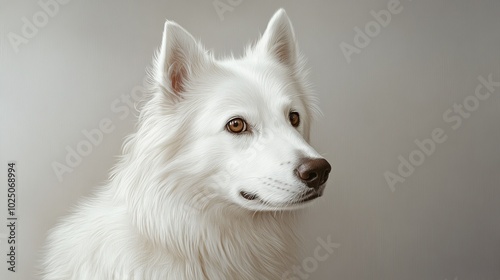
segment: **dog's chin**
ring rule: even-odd
[[[297,198],[281,202],[274,201],[270,201],[262,198],[257,194],[255,194],[243,191],[240,192],[239,204],[244,208],[254,211],[279,211],[296,210],[301,209],[307,207],[316,201],[320,197],[322,196],[322,192],[317,192],[312,190]]]

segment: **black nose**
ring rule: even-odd
[[[327,181],[329,174],[331,170],[331,165],[325,159],[321,158],[305,158],[301,160],[301,163],[296,170],[298,177],[310,188],[312,188],[318,192],[320,187]]]

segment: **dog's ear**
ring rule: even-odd
[[[271,56],[278,61],[288,66],[293,67],[296,65],[298,58],[298,50],[292,25],[284,9],[279,9],[273,16],[269,22],[266,30],[256,46],[259,51],[264,52]]]
[[[175,22],[166,21],[164,28],[162,43],[156,59],[154,82],[164,90],[166,95],[174,95],[170,97],[176,98],[180,97],[190,79],[208,60],[208,55],[204,49],[194,38],[191,34]]]

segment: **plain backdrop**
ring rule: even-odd
[[[34,266],[47,231],[81,197],[103,182],[120,153],[123,138],[134,130],[136,112],[116,112],[111,106],[123,105],[135,86],[141,85],[153,53],[160,43],[163,24],[166,19],[177,21],[218,56],[242,53],[245,46],[259,37],[276,9],[284,7],[293,23],[301,51],[306,56],[323,114],[313,127],[312,144],[332,163],[333,171],[324,197],[304,214],[299,230],[304,240],[301,260],[306,260],[307,279],[374,280],[446,280],[500,280],[500,87],[495,86],[489,97],[482,100],[473,97],[481,76],[500,82],[500,0],[432,0],[401,0],[398,11],[384,27],[373,23],[375,15],[393,0],[340,0],[332,1],[264,0],[128,1],[70,1],[44,20],[42,6],[36,1],[1,1],[0,5],[0,125],[0,226],[0,279],[34,279]],[[7,219],[7,163],[11,160],[17,161],[17,270],[15,274],[7,271]],[[86,138],[82,131],[97,129],[103,119],[110,119],[114,130],[103,137],[71,172],[64,173],[60,181],[52,168],[55,162],[65,164],[68,149],[76,149]],[[391,189],[384,175],[387,171],[399,176],[399,162],[409,160],[411,154],[417,165],[410,176],[400,178]],[[434,129],[441,129],[447,138],[427,155],[420,151],[415,141],[430,138]],[[323,261],[312,261],[319,238],[341,244]],[[27,21],[41,25],[33,35],[25,26]],[[452,111],[465,102],[470,110],[461,115]],[[367,26],[372,37],[363,41],[357,28],[363,32]],[[340,46],[351,45],[350,63]],[[213,3],[228,9],[219,15]]]

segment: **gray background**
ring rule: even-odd
[[[18,164],[18,272],[13,276],[5,270],[5,239],[1,240],[0,275],[5,279],[33,279],[34,264],[46,232],[80,197],[105,180],[120,151],[123,137],[133,131],[135,119],[132,113],[125,118],[111,109],[109,105],[141,83],[154,51],[159,44],[165,19],[177,21],[219,56],[233,52],[239,56],[246,44],[256,39],[276,9],[283,6],[293,22],[300,46],[312,71],[311,79],[319,96],[324,115],[313,127],[312,142],[319,152],[325,155],[333,165],[333,172],[325,197],[306,213],[300,228],[304,241],[302,260],[312,256],[321,236],[341,245],[309,275],[309,279],[362,280],[366,279],[491,280],[500,278],[500,86],[455,130],[443,118],[443,113],[473,94],[481,76],[492,74],[493,80],[500,81],[500,1],[471,1],[401,0],[402,12],[392,15],[391,21],[348,63],[339,46],[343,42],[354,44],[355,27],[363,28],[374,19],[369,11],[387,9],[388,0],[294,1],[243,1],[219,17],[211,0],[183,1],[90,1],[74,0],[59,7],[59,11],[15,52],[8,35],[12,32],[22,35],[23,16],[31,21],[34,14],[42,10],[36,1],[0,1],[0,103],[1,109],[0,170],[0,225],[6,224],[6,162],[15,159]],[[397,173],[400,154],[406,159],[417,147],[414,140],[428,138],[435,127],[443,129],[448,138],[402,183],[397,183],[393,192],[383,176],[386,171]],[[62,183],[58,180],[51,166],[53,162],[65,163],[66,147],[74,148],[86,138],[81,131],[95,129],[103,118],[109,118],[115,127],[71,173],[64,173]],[[0,238],[5,238],[6,227],[0,226]]]

